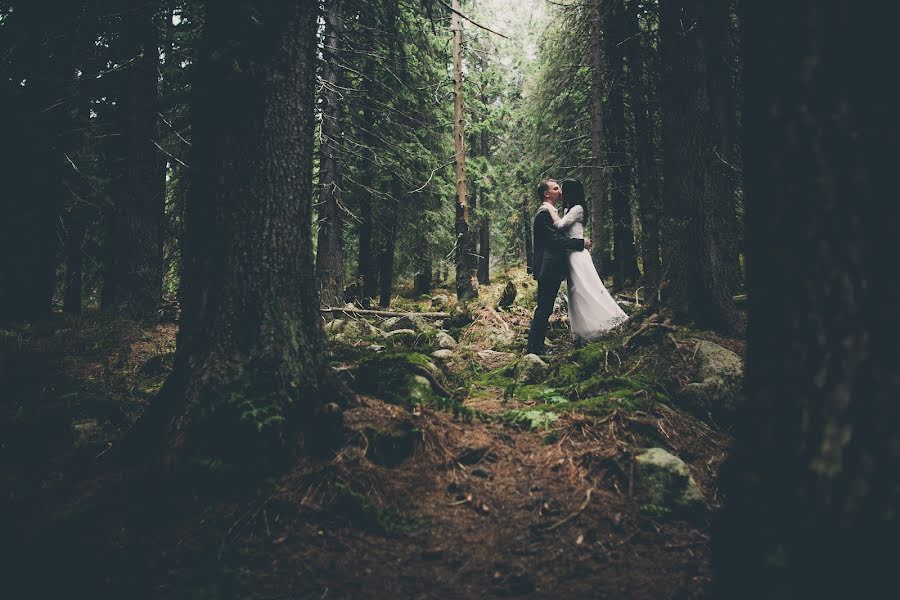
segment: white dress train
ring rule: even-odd
[[[569,318],[572,333],[577,337],[588,341],[596,339],[606,332],[627,320],[628,316],[618,305],[606,289],[594,266],[589,250],[569,252],[568,300]],[[565,232],[569,238],[583,238],[584,234],[583,222],[584,210],[582,206],[576,205],[554,224],[558,229]]]

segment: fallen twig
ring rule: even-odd
[[[592,487],[587,490],[586,495],[586,499],[578,509],[578,510],[549,527],[549,532],[557,528],[581,514],[586,508],[589,504],[594,488]]]

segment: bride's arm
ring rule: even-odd
[[[583,209],[580,205],[576,205],[563,217],[554,221],[554,225],[557,229],[562,230],[568,229],[570,227],[576,222],[580,221],[583,216]]]

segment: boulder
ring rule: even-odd
[[[508,281],[502,293],[498,303],[498,308],[506,308],[512,305],[515,301],[517,294],[517,289],[515,285],[512,281]]]
[[[447,348],[442,348],[431,353],[432,357],[444,360],[451,358],[454,354],[452,350]]]
[[[324,325],[323,329],[326,336],[333,336],[339,333],[343,333],[346,329],[347,325],[347,321],[340,319],[333,319]]]
[[[742,402],[743,392],[743,362],[737,354],[715,343],[705,340],[693,340],[697,343],[695,356],[698,361],[698,381],[687,384],[679,393],[679,397],[691,411],[701,416],[710,416],[727,421],[732,421],[736,411]]]
[[[450,335],[445,332],[441,331],[437,333],[435,340],[439,348],[444,349],[448,349],[453,348],[457,345],[457,341]]]
[[[453,328],[461,328],[473,322],[473,317],[467,306],[460,302],[451,309],[449,319],[446,320],[446,325]]]
[[[702,508],[706,506],[706,501],[686,465],[681,459],[660,448],[650,448],[635,456],[636,476],[648,492],[650,503],[644,507],[647,512],[665,514],[674,511]]]
[[[449,304],[449,299],[446,295],[438,294],[431,297],[431,306],[435,311],[439,311],[445,309]]]
[[[418,333],[428,330],[432,327],[425,318],[415,315],[403,315],[405,316],[391,317],[385,320],[381,323],[381,327],[386,331],[390,331],[402,329],[410,329]]]
[[[515,355],[511,353],[494,351],[495,350],[481,350],[477,354],[480,363],[486,370],[493,370],[507,365],[515,359]]]
[[[517,382],[524,384],[531,384],[542,380],[546,374],[548,367],[547,363],[534,354],[527,354],[520,359],[517,364],[515,370],[515,377]]]
[[[79,448],[83,447],[94,446],[102,442],[102,433],[100,425],[97,419],[85,419],[77,420],[72,423],[72,429],[74,440],[74,445]]]

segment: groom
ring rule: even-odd
[[[555,228],[549,209],[554,209],[561,195],[560,185],[554,180],[548,179],[540,182],[537,189],[537,194],[542,203],[535,217],[533,225],[534,254],[533,265],[533,274],[538,283],[537,296],[537,304],[531,324],[528,341],[527,353],[536,354],[544,354],[544,340],[549,318],[561,283],[568,273],[568,263],[566,251],[580,251],[591,247],[590,240],[569,238]]]

